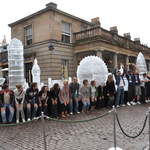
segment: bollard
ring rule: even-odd
[[[47,150],[47,145],[45,131],[45,123],[44,116],[44,112],[40,113],[42,114],[42,121],[43,133],[44,146],[44,150]]]
[[[117,147],[116,136],[116,109],[114,105],[113,107],[113,127],[115,128],[113,128],[114,142],[114,147],[109,148],[108,150],[123,150],[121,148]]]

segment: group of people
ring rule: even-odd
[[[106,84],[104,85],[97,86],[94,80],[89,83],[89,81],[85,79],[82,85],[79,84],[77,78],[73,77],[71,84],[67,80],[63,81],[63,87],[60,88],[59,84],[54,84],[50,90],[47,85],[43,86],[39,92],[38,88],[36,83],[32,83],[30,87],[25,91],[21,85],[16,85],[16,89],[14,91],[10,90],[6,84],[4,84],[0,93],[0,110],[2,123],[10,123],[16,120],[16,123],[28,121],[39,118],[42,112],[44,113],[45,117],[52,117],[56,118],[60,117],[64,118],[71,115],[82,113],[80,112],[87,113],[93,111],[94,109],[98,109],[104,107],[111,107],[114,105],[117,107],[128,105],[129,106],[137,104],[146,103],[150,102],[150,77],[146,73],[139,75],[137,71],[127,71],[122,73],[119,69],[113,74],[109,74]]]

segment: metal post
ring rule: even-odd
[[[149,146],[148,144],[149,150],[150,150],[150,106],[148,109],[148,118],[149,130]]]
[[[114,125],[114,150],[116,150],[116,110],[114,105],[113,108],[114,112],[113,110],[114,115],[114,119],[113,117],[114,121],[113,119]]]
[[[114,105],[113,107],[113,128],[114,142],[114,147],[107,149],[110,150],[123,150],[121,148],[117,147],[116,136],[116,109]]]
[[[47,150],[47,146],[46,137],[45,130],[45,126],[44,113],[42,111],[41,115],[42,113],[42,121],[43,133],[44,146],[44,150]]]

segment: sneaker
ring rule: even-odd
[[[30,117],[29,119],[28,117],[27,121],[31,121]]]
[[[70,111],[70,115],[73,115],[72,111],[71,113]]]
[[[121,106],[118,105],[115,107],[119,108]]]
[[[24,124],[25,120],[25,119],[22,120]]]
[[[19,122],[19,120],[16,120],[17,125]]]
[[[77,113],[78,114],[80,114],[79,110]]]
[[[33,120],[37,120],[38,118],[39,117],[34,117]]]
[[[144,101],[147,103],[148,103],[148,100]]]
[[[127,105],[123,104],[121,105],[124,107]]]
[[[138,100],[137,104],[141,104]]]
[[[132,106],[131,105],[128,101],[127,104],[128,106]]]
[[[136,102],[132,102],[132,105],[136,105],[137,103]]]

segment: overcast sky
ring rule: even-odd
[[[1,0],[0,9],[0,41],[2,41],[4,35],[6,35],[7,41],[10,41],[10,29],[8,26],[8,24],[18,20],[39,10],[45,8],[45,4],[46,4],[50,2],[54,2],[58,4],[58,9],[82,18],[89,21],[92,19],[90,18],[98,17],[100,18],[101,24],[102,27],[109,30],[110,26],[117,26],[120,36],[124,33],[130,32],[131,34],[132,39],[139,37],[141,38],[141,42],[144,44],[148,44],[150,47],[150,0]]]

